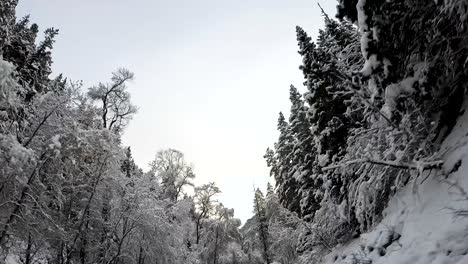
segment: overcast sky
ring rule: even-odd
[[[135,161],[145,170],[159,148],[175,148],[185,153],[187,160],[195,165],[196,185],[215,181],[223,192],[219,200],[226,206],[234,208],[236,216],[244,222],[252,215],[253,186],[260,187],[263,191],[270,180],[269,171],[263,158],[266,148],[272,146],[278,135],[276,128],[278,111],[289,112],[289,85],[293,84],[302,90],[303,75],[298,69],[301,59],[297,52],[295,25],[301,25],[313,38],[324,24],[316,1],[288,0],[184,0],[19,0],[18,17],[30,13],[32,22],[38,23],[41,30],[50,27],[61,29],[53,53],[55,75],[61,73],[73,80],[83,80],[86,87],[108,80],[112,71],[119,67],[125,67],[136,73],[136,80],[129,85],[133,101],[139,108],[139,112],[131,122],[123,137],[124,144],[131,146]],[[336,0],[321,0],[321,4],[330,17],[335,15]]]

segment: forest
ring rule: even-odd
[[[278,138],[266,151],[264,157],[274,184],[265,183],[266,193],[259,188],[254,190],[252,216],[245,224],[235,217],[234,210],[223,205],[219,198],[221,190],[215,182],[195,185],[196,171],[183,152],[172,148],[157,150],[147,171],[134,162],[131,146],[122,144],[122,134],[139,109],[132,101],[128,85],[136,76],[127,68],[109,69],[110,78],[90,87],[52,70],[54,42],[59,30],[55,28],[42,29],[27,17],[16,17],[17,0],[1,0],[0,5],[0,263],[103,264],[246,264],[371,263],[468,264],[468,115],[465,111],[468,75],[468,0],[337,0],[337,14],[328,14],[322,9],[323,27],[314,40],[301,26],[296,26],[297,48],[305,93],[293,85],[289,87],[290,112],[279,113],[277,125]]]

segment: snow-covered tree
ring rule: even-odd
[[[188,164],[182,152],[174,149],[169,149],[158,151],[154,160],[150,163],[151,171],[160,179],[164,192],[164,197],[174,202],[181,198],[185,186],[193,186],[192,180],[195,176],[192,165]]]
[[[202,240],[203,247],[200,248],[202,257],[208,263],[218,264],[225,263],[241,263],[245,258],[244,252],[240,251],[240,238],[239,228],[241,223],[239,219],[234,218],[234,209],[225,208],[222,204],[218,203],[215,207],[214,215],[208,219],[203,220]]]
[[[195,188],[195,195],[194,197],[197,210],[196,217],[196,244],[200,244],[200,238],[201,234],[200,233],[202,228],[203,220],[208,219],[215,211],[218,202],[216,196],[221,193],[220,189],[216,186],[214,182],[211,182]]]
[[[101,112],[102,127],[112,131],[121,132],[128,122],[136,112],[137,108],[130,102],[130,94],[127,90],[126,83],[134,79],[134,74],[128,70],[123,68],[121,68],[112,73],[111,83],[100,83],[98,86],[89,88],[88,95],[93,101],[98,101]]]
[[[277,127],[280,134],[277,143],[276,142],[273,149],[268,149],[264,157],[266,160],[267,164],[270,168],[270,176],[273,176],[275,180],[278,194],[283,205],[293,211],[300,213],[300,194],[298,191],[300,187],[297,178],[293,177],[293,163],[292,163],[295,140],[289,124],[282,113],[279,114]]]
[[[261,250],[263,258],[265,263],[269,264],[273,261],[271,260],[270,245],[270,237],[268,231],[268,220],[266,217],[266,204],[265,197],[258,187],[255,191],[254,200],[254,213],[258,220],[258,232],[259,240],[261,244]]]

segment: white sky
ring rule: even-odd
[[[301,62],[297,49],[295,26],[300,24],[313,38],[324,24],[316,1],[294,0],[179,0],[19,0],[18,16],[31,14],[31,21],[39,24],[41,31],[48,27],[60,28],[60,32],[53,52],[54,64],[54,74],[62,73],[73,80],[83,80],[85,87],[109,80],[111,72],[120,67],[125,67],[136,73],[136,80],[129,86],[133,101],[139,108],[139,112],[131,122],[123,138],[124,145],[130,145],[137,164],[145,169],[159,149],[172,147],[185,153],[187,161],[195,163],[196,185],[215,181],[224,193],[219,198],[224,205],[235,209],[236,216],[245,222],[252,214],[253,185],[265,189],[267,181],[271,181],[263,156],[267,147],[272,146],[278,135],[276,128],[278,111],[289,112],[289,85],[293,84],[302,90],[303,77],[298,67]],[[321,4],[330,17],[335,15],[336,0],[321,0]]]

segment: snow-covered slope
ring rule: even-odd
[[[468,168],[468,99],[463,106],[464,112],[458,119],[457,124],[443,143],[439,153],[444,161],[444,169],[447,173],[433,171],[429,174],[420,176],[415,184],[409,184],[392,198],[385,212],[382,222],[371,231],[348,243],[337,247],[325,259],[325,263],[411,264],[468,264],[468,193]]]

